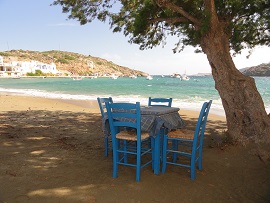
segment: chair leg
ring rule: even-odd
[[[165,135],[166,129],[164,128],[163,127],[160,131],[160,150],[161,154],[160,159],[162,161],[163,152],[162,154],[163,150],[163,138]]]
[[[190,173],[191,179],[191,180],[195,180],[196,172],[196,170],[195,163],[191,163]]]
[[[137,161],[136,168],[136,181],[139,182],[140,180],[141,163],[141,143],[137,143],[138,147],[137,145],[137,158],[136,163]]]
[[[152,135],[150,138],[151,151],[152,149],[151,153],[152,157],[152,170],[156,169],[155,168],[155,161],[156,163],[155,158],[155,152],[154,154],[155,150],[155,139]]]
[[[167,135],[164,135],[163,138],[163,142],[162,157],[162,173],[165,173],[166,169],[167,161],[167,148],[168,142]]]
[[[200,146],[199,151],[198,165],[198,169],[201,170],[202,170],[202,146]]]
[[[195,162],[196,158],[196,151],[194,148],[192,151],[190,162],[190,170],[191,180],[195,180],[196,172],[196,160]]]
[[[160,172],[160,130],[156,135],[155,139],[154,154],[155,154],[154,157],[155,155],[154,161],[155,159],[154,163],[155,162],[154,174],[159,174]]]
[[[117,178],[118,174],[118,165],[119,155],[118,150],[119,142],[118,140],[114,140],[112,143],[113,147],[113,178]]]

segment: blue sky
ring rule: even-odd
[[[128,38],[124,37],[121,33],[114,33],[109,29],[109,25],[98,21],[82,26],[76,20],[67,20],[67,14],[62,13],[60,6],[49,6],[54,0],[0,0],[0,23],[1,27],[0,42],[0,51],[4,51],[16,49],[39,51],[59,50],[72,52],[104,58],[117,64],[134,69],[143,71],[150,74],[162,74],[185,73],[189,74],[204,73],[210,73],[211,71],[205,54],[195,54],[193,48],[188,47],[182,52],[177,54],[173,54],[172,50],[176,41],[169,39],[165,47],[157,47],[150,50],[140,51],[138,45],[128,43]],[[266,47],[258,47],[250,58],[246,59],[247,51],[233,59],[238,69],[270,62],[270,48]]]

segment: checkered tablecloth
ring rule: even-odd
[[[161,128],[162,127],[168,128],[169,130],[174,129],[183,128],[184,126],[184,122],[180,116],[178,112],[180,108],[171,107],[151,106],[147,107],[141,107],[141,120],[142,130],[145,131],[150,132],[152,136],[155,136]]]
[[[142,131],[146,131],[150,133],[151,136],[155,136],[159,131],[162,127],[164,127],[168,129],[168,130],[182,128],[184,127],[184,122],[180,116],[178,112],[180,108],[170,107],[151,106],[149,107],[141,107],[141,125]],[[106,135],[107,137],[110,133],[109,124],[107,115],[105,115],[102,121],[102,125],[105,137]]]

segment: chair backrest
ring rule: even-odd
[[[149,97],[148,104],[148,106],[164,106],[171,107],[172,103],[172,98],[153,98]]]
[[[118,128],[121,127],[127,127],[136,128],[137,132],[137,136],[139,140],[140,139],[141,129],[141,117],[140,106],[140,102],[136,102],[136,104],[130,103],[113,103],[105,102],[110,125],[110,128],[113,136],[118,132]]]
[[[106,112],[107,112],[105,104],[105,102],[113,103],[113,101],[111,97],[106,98],[102,98],[98,97],[97,99],[99,106],[102,117],[103,118]]]
[[[212,100],[208,101],[210,102],[204,102],[204,104],[202,106],[199,117],[197,122],[196,127],[194,134],[194,143],[196,143],[198,138],[200,139],[199,142],[202,145],[204,134],[206,124],[208,116],[212,102]]]

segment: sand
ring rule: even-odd
[[[223,133],[226,129],[226,122],[224,117],[214,115],[210,112],[206,132],[203,156],[203,171],[197,171],[196,181],[190,181],[188,169],[172,166],[168,166],[165,174],[154,175],[150,167],[143,168],[141,175],[141,182],[135,182],[135,169],[123,166],[119,168],[119,175],[117,179],[112,178],[112,156],[104,157],[101,118],[98,106],[96,101],[82,101],[60,100],[2,94],[0,96],[0,146],[0,203],[50,203],[59,202],[72,203],[83,202],[90,203],[95,202],[114,203],[141,202],[152,203],[196,202],[270,202],[270,167],[269,163],[262,162],[253,152],[252,146],[234,146],[222,144]],[[199,112],[187,111],[181,109],[179,113],[189,126],[194,126]]]

